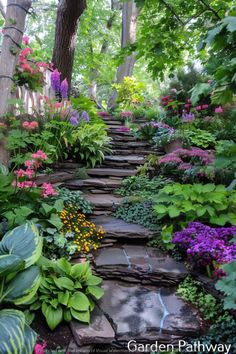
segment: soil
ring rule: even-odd
[[[62,323],[53,331],[50,330],[42,313],[38,311],[35,315],[35,319],[31,325],[31,326],[38,334],[38,342],[41,343],[47,342],[47,345],[45,349],[47,353],[48,350],[53,350],[55,354],[56,349],[59,353],[59,349],[66,351],[73,336],[72,335],[69,325],[65,322]]]

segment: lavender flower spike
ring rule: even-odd
[[[61,82],[60,89],[60,93],[62,98],[67,99],[68,97],[68,83],[67,79],[65,79]]]
[[[89,122],[90,120],[90,118],[87,112],[85,111],[83,111],[81,115],[81,120],[82,118],[85,122]]]
[[[60,75],[61,75],[59,71],[57,70],[59,69],[55,69],[52,73],[50,78],[51,80],[51,85],[52,89],[56,92],[54,93],[60,93]]]

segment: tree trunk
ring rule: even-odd
[[[67,78],[69,86],[71,86],[71,81],[74,58],[77,31],[79,19],[86,7],[86,0],[60,0],[57,13],[56,28],[53,55],[52,61],[54,65],[61,73],[61,80]]]
[[[3,0],[0,0],[0,12],[3,18],[4,18],[5,20],[6,16],[4,5],[2,1]]]
[[[2,45],[2,50],[0,58],[0,117],[4,116],[8,110],[8,101],[11,97],[11,92],[13,81],[13,76],[15,72],[15,68],[18,61],[19,52],[25,25],[25,19],[28,11],[31,6],[32,0],[8,0],[7,6],[6,19],[4,30],[4,33]],[[7,164],[8,162],[8,154],[5,148],[5,138],[0,143],[0,163]],[[3,122],[5,119],[0,118]]]
[[[124,48],[129,45],[135,43],[136,39],[137,17],[138,19],[139,11],[134,0],[123,3],[122,15],[122,31],[121,44],[121,48]],[[119,83],[123,81],[124,77],[132,76],[133,71],[136,60],[136,54],[132,53],[131,55],[127,56],[122,64],[118,67],[117,72],[116,82]],[[118,93],[114,90],[108,102],[108,107],[113,108],[115,104],[115,101]]]

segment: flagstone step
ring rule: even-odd
[[[142,226],[137,224],[126,223],[126,222],[120,219],[116,218],[112,216],[99,215],[97,216],[92,216],[91,219],[98,227],[102,226],[106,232],[106,237],[111,238],[123,240],[139,240],[144,241],[159,235],[159,232],[153,232]]]
[[[107,344],[112,348],[121,348],[119,349],[113,349],[117,353],[127,353],[127,345],[130,340],[134,340],[139,344],[150,344],[154,343],[163,344],[178,344],[179,340],[188,337],[195,337],[201,334],[201,327],[200,322],[196,316],[196,310],[179,298],[176,294],[174,288],[168,288],[127,284],[120,281],[104,281],[102,286],[105,292],[104,296],[99,300],[97,305],[99,309],[95,309],[91,316],[91,320],[89,325],[85,325],[73,320],[70,325],[76,342],[81,351],[78,352],[83,353],[83,347],[90,345],[94,347]],[[132,352],[136,352],[133,345]],[[104,352],[113,352],[112,349]]]
[[[156,248],[149,247],[132,244],[126,245],[118,245],[100,250],[94,254],[94,260],[93,262],[95,271],[104,279],[122,279],[122,281],[131,282],[135,282],[141,284],[145,284],[167,286],[172,286],[176,285],[187,276],[188,272],[183,263],[175,261],[175,260]]]
[[[119,178],[114,179],[110,178],[90,178],[84,180],[78,179],[74,179],[69,181],[64,184],[67,188],[75,190],[80,189],[92,190],[96,189],[100,191],[102,192],[100,193],[107,191],[107,192],[112,191],[115,189],[119,188],[120,185],[122,181],[122,178],[118,179]]]
[[[94,169],[89,169],[86,171],[88,175],[93,176],[97,176],[110,177],[108,176],[124,177],[133,176],[137,174],[137,170],[131,169],[121,169],[103,168],[92,168]]]
[[[150,149],[150,144],[146,143],[148,142],[138,141],[128,141],[130,142],[120,140],[118,141],[113,140],[110,144],[112,146],[116,148],[123,149],[138,148],[144,148],[149,147]]]
[[[123,199],[123,198],[115,196],[111,194],[100,194],[84,193],[84,195],[83,195],[86,200],[90,201],[95,210],[102,210],[102,211],[106,210],[115,211],[118,206],[122,203]]]
[[[145,162],[145,157],[138,155],[113,155],[111,156],[105,156],[105,158],[104,162],[112,162],[125,163],[137,165],[146,163]]]

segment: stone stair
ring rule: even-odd
[[[129,340],[135,340],[139,343],[146,344],[157,343],[164,344],[175,344],[181,339],[198,336],[201,332],[201,326],[196,310],[176,296],[176,287],[183,278],[189,273],[183,264],[176,261],[158,249],[146,246],[147,241],[154,236],[158,236],[158,231],[153,232],[138,224],[130,224],[112,216],[115,210],[122,202],[122,198],[113,193],[120,185],[123,178],[136,175],[138,167],[144,164],[149,153],[161,154],[161,152],[153,150],[148,143],[137,140],[128,133],[121,131],[122,123],[111,117],[105,117],[104,120],[108,127],[108,133],[112,140],[113,155],[106,156],[102,165],[86,171],[90,179],[81,180],[74,178],[64,184],[68,188],[74,190],[82,190],[94,206],[94,210],[91,220],[98,226],[102,226],[106,232],[106,236],[99,250],[92,255],[92,264],[94,272],[103,278],[104,297],[96,303],[89,326],[73,321],[71,323],[71,328],[74,338],[67,352],[90,353],[116,353],[120,354],[129,353],[127,347]],[[141,352],[133,350],[136,354]]]

